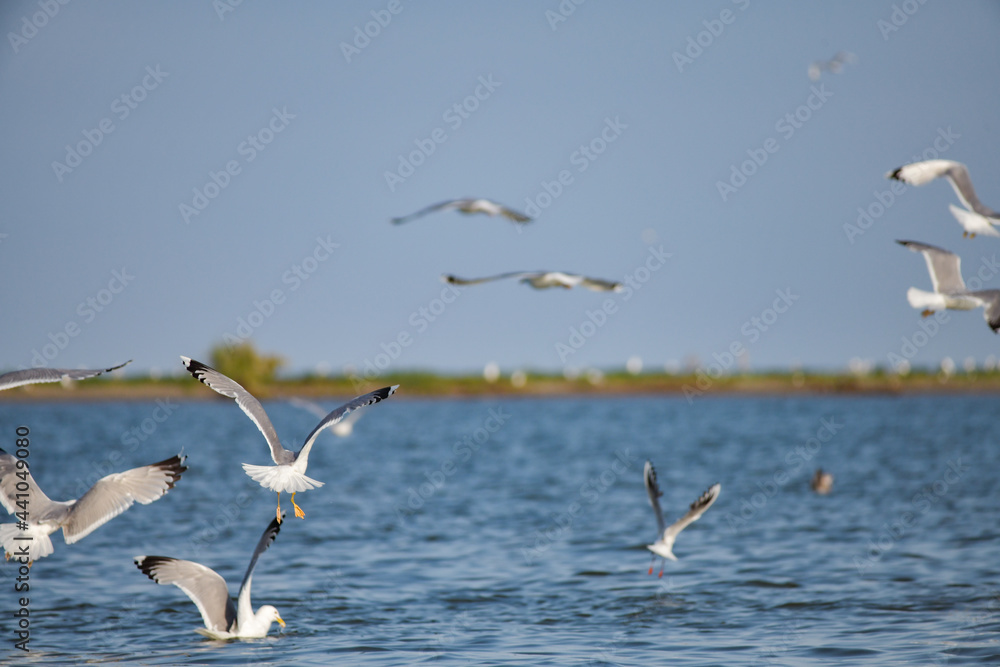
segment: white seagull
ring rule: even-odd
[[[27,384],[50,382],[58,382],[64,379],[77,380],[86,379],[119,369],[132,362],[129,360],[122,364],[105,369],[93,370],[75,369],[71,370],[65,369],[57,369],[40,367],[8,372],[0,376],[0,390],[4,390]]]
[[[270,605],[263,605],[254,613],[251,602],[251,582],[254,569],[259,557],[275,539],[280,529],[280,517],[272,520],[263,533],[255,549],[240,587],[237,604],[235,608],[230,597],[226,581],[214,570],[195,562],[160,556],[136,556],[134,561],[138,568],[157,584],[175,584],[195,603],[205,624],[205,628],[196,628],[196,632],[213,639],[261,638],[267,635],[272,622],[277,622],[284,628],[286,624],[276,608]]]
[[[165,495],[176,483],[187,468],[183,463],[186,457],[180,454],[158,463],[108,475],[99,480],[79,499],[66,501],[52,501],[41,490],[29,472],[26,462],[0,449],[0,504],[18,518],[18,524],[0,524],[0,541],[8,559],[13,557],[22,563],[28,564],[53,552],[53,546],[49,536],[62,527],[65,543],[72,544],[85,537],[102,525],[131,507],[135,502],[149,504]]]
[[[441,279],[446,283],[458,285],[470,285],[510,278],[514,278],[537,289],[543,289],[557,287],[568,289],[578,286],[594,291],[604,291],[621,292],[624,288],[620,282],[610,281],[557,271],[535,271],[533,272],[510,272],[487,277],[472,279],[465,279],[449,274],[444,274]]]
[[[295,493],[323,486],[323,482],[315,480],[305,475],[310,451],[319,433],[323,430],[336,424],[354,410],[382,401],[392,395],[399,385],[383,388],[355,398],[326,415],[307,437],[305,442],[297,453],[283,447],[271,422],[259,401],[238,383],[212,368],[195,360],[182,356],[183,365],[194,377],[221,395],[232,398],[263,434],[269,446],[275,466],[260,466],[244,463],[242,467],[250,477],[266,488],[278,493],[277,519],[281,521],[280,496],[282,491],[290,493],[296,517],[304,518],[305,514],[295,502]]]
[[[967,167],[962,163],[956,161],[937,159],[912,163],[900,167],[886,174],[887,178],[895,179],[914,186],[921,186],[937,178],[944,177],[948,180],[966,210],[951,206],[952,213],[965,230],[963,236],[973,237],[977,234],[1000,236],[992,226],[1000,224],[1000,214],[987,207],[980,202],[973,187]]]
[[[401,224],[413,219],[441,210],[456,210],[465,214],[471,214],[482,213],[492,217],[501,215],[517,223],[526,223],[531,221],[530,217],[492,201],[480,198],[464,198],[444,201],[427,207],[416,212],[405,216],[392,218],[391,222],[395,224]]]
[[[926,317],[941,309],[970,310],[984,306],[984,317],[989,327],[996,333],[1000,327],[1000,290],[995,289],[974,291],[968,291],[961,276],[960,265],[960,257],[952,252],[930,245],[912,241],[899,240],[896,242],[913,251],[923,254],[928,267],[934,291],[929,292],[912,287],[907,291],[907,298],[912,308],[923,309],[921,315]]]
[[[694,502],[690,506],[689,511],[680,519],[668,527],[665,523],[658,499],[662,494],[657,483],[655,470],[652,463],[647,460],[644,467],[644,481],[650,503],[656,516],[660,536],[655,543],[646,547],[654,554],[670,560],[678,560],[672,552],[672,548],[678,534],[691,523],[696,520],[712,505],[719,495],[721,488],[719,482],[713,485]],[[649,573],[651,575],[654,567],[650,565]],[[661,565],[660,577],[663,571]]]

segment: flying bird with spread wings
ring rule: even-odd
[[[442,275],[442,280],[447,283],[457,285],[471,285],[511,278],[517,279],[521,282],[529,285],[536,289],[559,288],[569,289],[578,286],[594,291],[605,292],[621,292],[624,288],[622,284],[618,282],[586,277],[582,275],[555,271],[536,271],[532,272],[510,272],[488,277],[469,279],[465,279],[449,274]]]
[[[493,217],[500,215],[505,217],[514,222],[523,224],[533,220],[524,214],[487,199],[477,198],[463,198],[444,201],[427,207],[416,212],[405,216],[392,218],[391,222],[395,224],[401,224],[437,211],[448,210],[455,210],[468,215],[480,213]]]
[[[989,327],[996,333],[1000,327],[1000,290],[995,289],[972,291],[968,290],[961,275],[960,264],[961,260],[958,255],[938,247],[913,241],[900,240],[896,242],[912,251],[921,253],[925,258],[932,282],[934,292],[928,292],[911,286],[907,293],[907,299],[913,308],[922,309],[922,316],[927,317],[936,311],[945,309],[964,310],[972,310],[979,307],[984,307],[984,317]]]
[[[966,165],[957,161],[934,159],[904,165],[886,174],[887,178],[898,180],[909,185],[922,186],[938,178],[944,178],[948,180],[965,209],[950,205],[950,210],[964,230],[963,237],[973,238],[978,234],[1000,237],[1000,233],[994,227],[1000,224],[1000,214],[982,204],[975,191]]]
[[[713,485],[694,502],[690,506],[689,511],[681,518],[669,526],[666,526],[659,502],[662,492],[657,483],[656,473],[652,463],[647,460],[644,467],[644,481],[650,503],[655,513],[660,537],[651,545],[647,545],[647,549],[653,552],[654,556],[659,555],[665,559],[678,560],[672,551],[677,535],[687,526],[698,519],[717,499],[721,490],[721,485],[717,483]],[[652,574],[654,566],[650,565],[649,574]],[[660,577],[664,571],[661,565]]]

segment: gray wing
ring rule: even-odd
[[[609,291],[618,292],[623,290],[623,285],[619,282],[590,278],[583,276],[579,285],[593,291]]]
[[[520,223],[526,223],[532,220],[530,217],[520,212],[498,204],[501,214],[510,220]]]
[[[951,167],[946,172],[949,181],[958,197],[968,210],[972,210],[982,215],[995,218],[1000,216],[997,212],[993,211],[981,203],[976,194],[966,165],[959,162],[953,162]]]
[[[658,486],[656,476],[655,469],[650,461],[646,460],[644,468],[644,481],[650,503],[656,516],[658,527],[657,535],[662,535],[665,530],[665,523],[659,501],[659,497],[663,495]]]
[[[717,498],[721,490],[721,485],[717,483],[712,486],[693,503],[692,503],[688,512],[680,519],[667,528],[664,534],[664,540],[670,542],[688,525],[699,518],[714,502]]]
[[[960,272],[960,259],[958,255],[938,247],[918,242],[898,240],[897,242],[912,251],[922,253],[927,263],[933,286],[935,292],[942,293],[953,293],[965,291],[965,285]]]
[[[388,398],[395,392],[399,385],[394,385],[390,387],[385,387],[355,398],[326,415],[307,437],[305,442],[296,457],[308,454],[316,438],[321,431],[338,423],[347,415],[355,410],[381,401]]]
[[[173,584],[179,587],[196,605],[207,628],[220,632],[229,631],[236,619],[236,611],[230,598],[226,582],[219,574],[209,568],[194,562],[159,556],[137,556],[134,561],[138,568],[157,584]]]
[[[393,224],[401,224],[413,219],[415,219],[436,211],[448,208],[455,208],[472,201],[468,199],[454,199],[437,203],[426,207],[414,213],[404,216],[394,218],[390,219]]]
[[[458,285],[471,285],[510,278],[533,278],[544,274],[545,272],[538,271],[536,272],[509,272],[487,277],[471,279],[466,279],[460,278],[451,274],[442,274],[442,280],[447,283]]]
[[[251,585],[253,572],[259,557],[274,541],[280,529],[280,524],[276,516],[271,521],[263,533],[256,546],[241,584],[237,604],[237,618],[249,618],[253,616],[253,611],[251,601]],[[286,514],[282,513],[282,520]]]
[[[9,372],[0,376],[0,391],[27,384],[51,382],[58,382],[64,379],[80,380],[93,377],[119,369],[132,362],[130,360],[122,364],[108,368],[95,370],[73,369],[33,368]]]
[[[238,383],[212,368],[202,363],[187,357],[181,356],[182,361],[186,369],[197,379],[221,395],[235,399],[237,404],[254,423],[264,436],[271,450],[272,459],[278,464],[287,462],[282,454],[287,451],[282,445],[271,422],[259,401]]]
[[[991,329],[996,333],[1000,330],[1000,290],[992,289],[994,290],[982,290],[969,293],[982,301],[984,308],[984,316]]]
[[[62,524],[65,542],[71,544],[83,538],[108,521],[124,512],[136,502],[149,504],[163,496],[173,487],[187,467],[182,464],[187,456],[177,455],[164,461],[118,473],[112,473],[99,480],[75,503]]]
[[[59,510],[59,514],[67,513],[68,509],[66,504],[53,501],[43,493],[31,475],[25,459],[21,469],[17,466],[19,459],[0,448],[0,504],[11,514],[21,511],[28,511],[28,522],[36,523],[47,518],[53,509]],[[27,494],[27,497],[21,497],[20,501],[27,501],[26,510],[17,507],[18,494]],[[17,484],[27,484],[27,491],[17,489]],[[23,473],[20,477],[18,473]]]

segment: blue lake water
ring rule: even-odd
[[[643,397],[464,400],[406,400],[404,385],[395,398],[370,409],[347,439],[324,433],[310,457],[308,474],[326,485],[297,496],[307,519],[287,518],[278,538],[256,567],[253,605],[275,604],[288,626],[263,640],[224,643],[210,641],[192,631],[202,623],[194,604],[175,586],[157,586],[134,567],[132,556],[151,554],[198,560],[226,577],[234,596],[257,538],[274,514],[276,497],[245,476],[240,463],[270,464],[264,439],[232,401],[170,402],[169,415],[152,402],[0,404],[0,447],[12,452],[17,425],[29,426],[31,471],[53,499],[67,499],[104,473],[160,461],[184,449],[189,469],[171,493],[149,506],[137,505],[74,545],[53,534],[55,553],[30,568],[30,653],[14,650],[17,565],[0,565],[0,661],[22,664],[326,664],[867,665],[1000,665],[1000,427],[995,396],[783,398],[707,397],[690,405],[681,397]],[[668,523],[716,480],[723,486],[717,503],[680,535],[662,578],[647,575],[656,524],[643,487],[642,466],[647,457],[656,464]],[[284,441],[297,448],[317,420],[300,408],[278,401],[264,404]],[[835,473],[834,491],[824,498],[809,490],[808,480],[819,465]]]

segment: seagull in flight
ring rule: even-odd
[[[605,292],[620,292],[625,289],[620,282],[591,278],[581,275],[555,271],[536,271],[532,272],[510,272],[488,277],[472,279],[465,279],[449,274],[442,275],[442,280],[447,283],[457,285],[471,285],[509,278],[514,278],[537,289],[543,289],[557,287],[568,289],[578,286],[594,291]]]
[[[471,214],[482,213],[492,217],[501,215],[517,223],[525,223],[530,222],[531,218],[519,212],[487,199],[464,198],[444,201],[427,207],[416,212],[405,216],[392,218],[391,222],[395,224],[401,224],[436,211],[447,210],[456,210],[465,214]]]
[[[7,558],[15,557],[19,562],[29,564],[54,552],[49,535],[62,528],[65,543],[73,544],[131,507],[135,502],[150,504],[167,493],[187,469],[183,464],[186,457],[180,454],[169,459],[150,465],[108,475],[99,480],[79,499],[64,501],[52,501],[42,491],[31,475],[25,461],[0,449],[0,504],[18,519],[18,524],[0,524],[0,540]]]
[[[984,317],[989,327],[996,333],[1000,327],[1000,290],[994,289],[989,290],[969,291],[966,287],[962,278],[960,268],[960,257],[952,252],[930,245],[912,241],[899,240],[896,242],[913,251],[923,254],[928,267],[934,291],[928,292],[912,287],[907,291],[907,299],[912,307],[922,309],[922,316],[926,317],[941,309],[970,310],[984,306]]]
[[[58,382],[65,379],[78,380],[90,378],[119,369],[132,362],[129,360],[122,364],[105,369],[93,370],[76,369],[72,370],[40,367],[14,371],[0,375],[0,391],[28,384],[50,382]]]
[[[230,597],[227,583],[217,572],[199,563],[162,556],[136,556],[134,561],[138,568],[157,584],[175,584],[196,604],[206,628],[197,628],[196,632],[212,639],[262,638],[266,636],[273,621],[277,622],[282,628],[286,625],[276,608],[270,605],[263,605],[254,613],[251,602],[251,580],[258,558],[274,541],[280,529],[280,516],[270,522],[257,544],[241,584],[236,607]]]
[[[242,467],[250,477],[266,488],[278,492],[277,520],[281,522],[280,495],[282,491],[289,492],[296,517],[304,518],[305,514],[295,502],[295,493],[319,487],[324,484],[305,475],[310,451],[319,433],[325,429],[335,425],[354,410],[382,401],[392,395],[399,385],[383,388],[355,398],[326,415],[307,437],[305,442],[297,453],[283,447],[271,422],[259,401],[238,383],[212,368],[195,360],[182,356],[183,365],[195,378],[221,395],[232,398],[263,434],[269,446],[274,466],[260,466],[244,463]]]
[[[1000,214],[982,204],[975,191],[966,165],[956,161],[936,159],[904,165],[890,172],[885,176],[915,186],[921,186],[937,178],[947,178],[966,211],[953,206],[950,210],[964,229],[963,237],[974,238],[977,233],[994,236],[1000,235],[993,227],[1000,224]]]
[[[650,503],[656,516],[660,536],[655,543],[646,547],[655,555],[659,555],[665,559],[678,560],[672,552],[672,548],[678,534],[691,523],[699,518],[716,500],[721,490],[721,485],[717,483],[713,485],[694,502],[690,506],[689,511],[680,519],[668,527],[665,523],[658,499],[662,494],[657,484],[656,473],[652,463],[647,460],[644,467],[644,481]],[[652,574],[654,566],[650,565],[649,574]],[[661,565],[660,578],[664,570]]]
[[[353,431],[353,425],[365,413],[365,408],[358,408],[340,421],[332,426],[331,430],[333,434],[339,437],[347,437],[351,435]],[[327,413],[326,409],[317,403],[300,397],[290,397],[289,402],[293,405],[311,413],[316,417],[321,419],[325,417]]]

